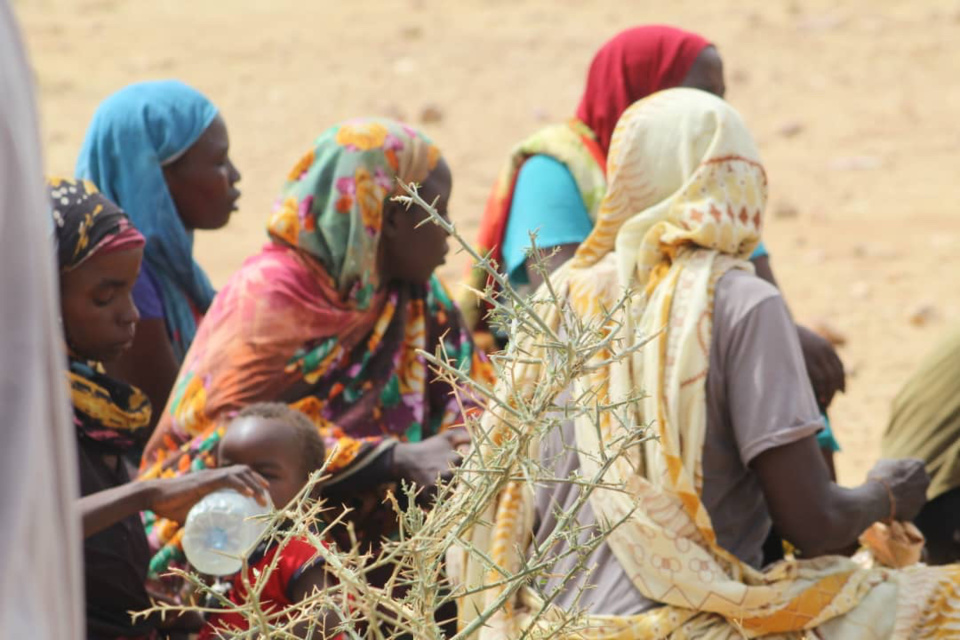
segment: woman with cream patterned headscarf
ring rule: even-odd
[[[766,176],[750,134],[737,113],[721,99],[693,89],[673,89],[648,98],[627,109],[615,130],[608,159],[609,187],[592,233],[571,261],[552,277],[552,285],[573,315],[586,322],[614,306],[626,290],[634,292],[611,326],[623,351],[650,335],[651,344],[619,360],[604,352],[576,381],[572,397],[596,397],[595,403],[623,402],[641,390],[646,393],[627,418],[598,410],[599,429],[588,416],[568,421],[528,452],[560,478],[601,476],[605,487],[594,490],[567,533],[546,550],[554,561],[545,580],[522,587],[478,633],[481,638],[515,638],[532,624],[547,629],[561,610],[583,609],[587,628],[578,638],[800,638],[811,629],[820,638],[901,637],[916,629],[932,632],[958,622],[960,568],[863,569],[846,558],[830,554],[853,544],[864,529],[883,518],[910,519],[922,505],[926,478],[917,460],[880,461],[864,486],[847,490],[832,484],[814,439],[822,424],[789,314],[777,290],[755,277],[747,260],[759,241],[767,189]],[[461,629],[503,594],[503,586],[471,592],[521,568],[525,548],[544,548],[565,512],[575,511],[579,484],[539,479],[534,485],[510,480],[467,534],[464,546],[484,552],[500,569],[492,569],[475,554],[466,557],[463,579],[470,594],[460,601]],[[807,557],[762,567],[762,544],[772,524]],[[620,439],[646,423],[655,437],[628,451],[605,470],[599,465]],[[543,379],[538,365],[529,363],[511,380],[501,381],[501,398]],[[484,419],[493,443],[509,436],[511,425],[491,411]],[[620,523],[586,559],[575,552],[609,523]],[[531,339],[526,362],[536,362],[539,341]]]

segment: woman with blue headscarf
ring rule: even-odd
[[[227,223],[241,193],[235,187],[241,176],[228,157],[229,141],[226,126],[215,105],[198,91],[178,81],[156,81],[131,85],[110,96],[98,108],[89,127],[76,165],[77,176],[91,180],[104,194],[125,210],[147,241],[141,275],[133,294],[141,319],[134,345],[110,371],[113,375],[143,389],[155,407],[164,407],[183,359],[214,296],[214,289],[193,256],[193,230],[219,229]]]

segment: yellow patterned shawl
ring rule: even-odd
[[[614,134],[608,161],[609,186],[594,230],[573,259],[552,277],[553,286],[578,316],[585,319],[613,306],[627,286],[636,292],[623,314],[622,349],[663,329],[652,343],[621,362],[602,365],[579,380],[577,387],[599,389],[597,402],[620,401],[639,389],[647,393],[631,420],[621,421],[602,413],[599,435],[590,419],[578,419],[575,426],[583,478],[595,475],[605,444],[623,435],[628,423],[652,425],[657,438],[616,461],[602,477],[607,485],[626,486],[628,491],[596,490],[589,499],[599,523],[624,521],[606,541],[640,595],[667,605],[637,616],[587,615],[588,632],[566,636],[598,638],[732,638],[770,636],[799,639],[811,628],[825,638],[899,637],[893,629],[911,630],[921,615],[952,616],[958,571],[915,568],[900,572],[861,569],[842,556],[780,563],[759,572],[720,547],[701,499],[701,456],[706,425],[705,385],[710,349],[714,285],[728,269],[750,269],[747,260],[759,240],[766,195],[766,178],[753,141],[739,115],[722,100],[693,89],[673,89],[640,101],[624,113]],[[533,530],[533,487],[512,481],[488,507],[481,524],[470,529],[463,542],[481,551],[510,573],[518,572]],[[481,639],[518,638],[542,605],[531,589],[523,589],[477,633]],[[461,629],[503,592],[490,588],[460,599]],[[464,555],[462,580],[468,590],[498,581],[476,558]],[[541,378],[539,366],[531,363],[499,387],[500,398]],[[495,441],[507,434],[508,425],[489,412],[483,422]],[[534,624],[545,630],[557,612],[549,611]],[[532,341],[527,347],[534,361],[538,352]],[[556,311],[546,320],[559,327]]]

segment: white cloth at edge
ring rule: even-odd
[[[0,0],[0,640],[78,640],[84,636],[81,548],[75,444],[66,394],[56,279],[43,174],[32,74],[9,1]]]

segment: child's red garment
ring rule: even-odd
[[[301,538],[293,538],[284,547],[276,568],[268,577],[268,581],[261,593],[261,606],[267,612],[294,604],[289,593],[290,585],[307,569],[322,561],[313,545]],[[234,632],[249,629],[246,621],[239,613],[226,612],[212,615],[199,635],[199,640],[210,640],[218,637],[218,631]],[[276,544],[269,547],[261,546],[251,556],[248,561],[248,575],[251,585],[256,585],[253,570],[263,573],[273,561],[280,547]],[[240,604],[245,601],[246,593],[239,571],[232,580],[231,588],[225,597],[233,603]]]

